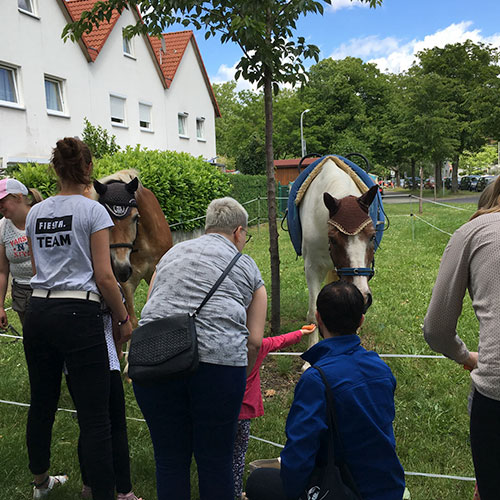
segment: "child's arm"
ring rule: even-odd
[[[263,339],[263,345],[262,349],[266,349],[266,353],[275,351],[288,346],[296,344],[301,340],[303,335],[307,335],[315,331],[316,327],[314,324],[314,328],[305,328],[285,334],[277,336],[271,337],[267,337]]]

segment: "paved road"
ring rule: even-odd
[[[440,198],[438,197],[436,201],[446,203],[474,203],[476,205],[481,193],[471,193],[470,195],[464,196],[444,198]],[[411,201],[407,193],[402,195],[394,195],[388,194],[383,197],[383,204],[395,204],[408,203]],[[423,200],[434,201],[432,197],[430,198],[425,198]],[[413,197],[412,202],[418,202],[418,200]]]

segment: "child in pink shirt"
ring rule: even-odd
[[[261,389],[260,372],[260,368],[266,356],[271,352],[296,344],[301,340],[303,335],[307,335],[311,333],[316,329],[315,325],[310,325],[299,330],[277,336],[264,338],[256,361],[251,373],[247,376],[246,388],[238,421],[238,427],[234,445],[233,460],[234,496],[236,500],[240,500],[242,493],[244,467],[250,432],[250,419],[256,418],[262,416],[264,412]]]

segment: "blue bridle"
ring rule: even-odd
[[[374,259],[371,267],[359,267],[355,268],[351,267],[336,268],[335,270],[340,279],[342,276],[365,276],[370,278],[374,276],[375,271],[374,270]]]

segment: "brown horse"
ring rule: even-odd
[[[113,270],[124,291],[127,310],[134,328],[138,325],[134,307],[134,292],[142,279],[149,283],[159,260],[172,246],[172,238],[170,229],[157,199],[151,191],[140,184],[136,170],[123,170],[98,181],[94,181],[94,187],[97,194],[96,199],[105,206],[112,218],[115,225],[111,230],[110,239],[110,248]]]

